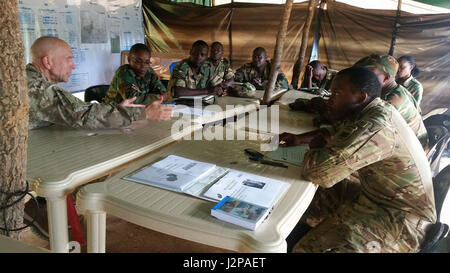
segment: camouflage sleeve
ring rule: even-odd
[[[386,95],[384,99],[384,100],[388,102],[392,105],[398,110],[398,109],[404,102],[404,98],[398,94],[394,92],[391,92],[387,94]]]
[[[174,67],[171,77],[171,81],[173,81],[173,87],[185,87],[187,86],[186,79],[186,70],[181,67],[181,62]]]
[[[235,77],[235,76],[231,67],[232,66],[226,65],[226,67],[224,75],[224,80],[226,81],[231,79],[231,78]]]
[[[275,89],[287,89],[289,88],[289,84],[285,76],[281,71],[279,74],[278,72],[277,80],[275,85]]]
[[[114,103],[93,103],[83,102],[57,85],[50,85],[45,91],[43,97],[33,99],[40,102],[36,110],[38,118],[45,121],[75,128],[93,129],[112,128],[118,128],[124,126],[129,125],[132,121],[145,118],[145,110],[142,108],[130,108],[125,109]]]
[[[376,125],[371,120],[360,120],[342,126],[332,138],[330,142],[323,148],[310,150],[305,156],[303,164],[303,176],[307,179],[320,186],[328,188],[348,177],[351,174],[362,168],[391,155],[394,147],[394,138],[393,133],[390,129]]]
[[[421,84],[419,83],[418,83],[414,85],[412,90],[411,91],[412,96],[413,96],[417,103],[419,106],[422,99],[423,92],[423,88]]]
[[[119,103],[126,99],[126,92],[129,87],[130,89],[130,86],[125,83],[116,73],[113,78],[111,82],[108,90],[104,99],[104,102],[109,103],[114,102]]]
[[[233,79],[237,82],[241,82],[243,83],[245,78],[244,76],[244,72],[242,68],[243,67],[239,68],[236,72],[234,76],[235,76],[235,79]]]
[[[165,86],[162,83],[154,71],[152,71],[153,73],[151,79],[151,85],[153,89],[158,89],[162,92],[167,92],[167,90]]]

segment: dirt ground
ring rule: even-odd
[[[171,236],[145,228],[139,226],[128,222],[113,216],[107,216],[106,223],[106,253],[222,253],[230,251],[201,244]],[[31,245],[49,249],[50,247],[49,241],[43,239],[32,232],[28,227],[22,234],[21,240]],[[83,246],[81,252],[86,253],[86,247]],[[68,235],[71,236],[71,230]]]

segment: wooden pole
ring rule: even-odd
[[[398,0],[398,4],[396,16],[393,30],[391,42],[389,53],[389,55],[393,56],[394,52],[395,45],[397,36],[398,28],[399,24],[398,23],[399,20],[401,15],[401,10],[402,0]]]
[[[23,219],[24,199],[19,199],[22,195],[16,193],[25,192],[27,154],[28,118],[29,102],[25,69],[24,47],[23,46],[18,17],[17,0],[1,0],[0,5],[0,125],[0,226],[4,230],[0,230],[0,233],[18,239],[20,238],[20,231],[10,231],[23,226]],[[19,202],[14,204],[15,200]]]
[[[280,68],[280,64],[283,53],[284,40],[286,35],[287,29],[288,24],[292,8],[293,0],[287,0],[285,4],[284,14],[280,23],[280,28],[278,34],[275,48],[274,53],[274,58],[272,61],[269,79],[268,83],[266,87],[262,103],[267,105],[270,102],[275,84]]]
[[[308,12],[305,24],[303,30],[301,45],[299,53],[299,57],[294,65],[293,69],[293,73],[291,83],[294,89],[297,89],[299,80],[300,74],[304,65],[305,56],[306,52],[309,35],[309,31],[312,23],[312,20],[314,16],[314,12],[316,8],[317,2],[317,0],[309,0],[308,11]]]
[[[229,50],[229,58],[230,66],[232,67],[233,56],[232,43],[232,20],[234,12],[234,8],[232,8],[230,9],[229,22],[228,26]]]

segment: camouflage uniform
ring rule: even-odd
[[[31,64],[26,65],[29,94],[29,129],[33,129],[46,126],[53,124],[57,124],[75,128],[95,129],[106,128],[116,128],[128,125],[134,120],[145,119],[146,115],[144,108],[123,108],[117,105],[104,103],[100,104],[83,102],[57,85],[50,82],[43,73]]]
[[[428,137],[426,129],[419,111],[416,107],[415,100],[409,92],[402,86],[393,81],[393,82],[384,88],[382,92],[382,98],[390,103],[397,109],[418,138],[423,147],[426,148],[428,145]]]
[[[424,239],[425,227],[419,223],[434,222],[436,217],[430,172],[425,179],[415,160],[427,162],[424,152],[418,150],[420,159],[409,150],[413,144],[405,142],[399,126],[407,130],[406,125],[393,107],[388,103],[376,98],[358,114],[356,118],[345,120],[324,148],[311,150],[306,154],[303,164],[303,177],[320,186],[312,203],[306,214],[309,219],[317,218],[316,224],[320,223],[304,236],[294,247],[293,252],[416,252]],[[360,183],[343,180],[354,172],[360,177]],[[316,209],[317,204],[322,204],[322,208]],[[394,118],[402,123],[394,123]]]
[[[252,80],[256,78],[260,78],[262,82],[262,86],[256,86],[257,89],[265,89],[269,79],[271,66],[271,64],[268,60],[265,68],[264,73],[260,74],[254,67],[253,69],[252,63],[248,63],[244,65],[236,71],[235,76],[235,81],[244,83],[249,82],[253,84]],[[280,71],[277,78],[275,85],[275,90],[284,89],[288,89],[289,85],[287,80],[284,74]]]
[[[326,75],[322,81],[318,84],[313,81],[312,82],[312,87],[315,87],[320,88],[316,91],[311,92],[314,93],[318,95],[327,95],[328,91],[330,90],[331,84],[332,81],[338,72],[337,70],[327,69],[329,68],[325,67],[327,71]],[[308,87],[308,81],[309,80],[304,77],[301,87]]]
[[[121,103],[122,101],[136,96],[138,98],[133,102],[136,104],[146,104],[150,103],[150,99],[149,94],[160,94],[160,92],[168,92],[157,76],[153,69],[149,68],[143,79],[137,79],[135,73],[129,64],[125,64],[117,69],[114,75],[107,93],[104,102],[112,102]],[[132,85],[136,86],[141,92],[138,91],[132,88]]]
[[[394,81],[383,88],[381,98],[389,102],[397,109],[418,138],[424,149],[428,146],[428,139],[427,132],[420,113],[420,108],[417,102],[414,98],[404,87],[399,85]],[[395,58],[389,55],[381,55],[373,54],[358,61],[355,65],[367,67],[375,67],[380,70],[393,76],[396,75],[398,68],[398,63]]]
[[[173,87],[182,87],[192,89],[199,89],[212,88],[213,86],[210,80],[211,70],[209,65],[206,62],[200,67],[198,75],[188,64],[188,59],[184,59],[177,64],[174,68],[172,72],[171,77],[168,84],[168,90],[173,93]]]
[[[234,74],[229,62],[226,58],[222,58],[219,62],[217,66],[215,65],[214,64],[214,60],[213,62],[212,58],[207,58],[206,62],[210,67],[211,71],[210,76],[210,81],[213,86],[216,86],[220,84],[224,81],[225,81],[229,80],[234,77]]]
[[[423,88],[420,82],[416,80],[413,76],[410,76],[409,78],[404,81],[404,82],[400,84],[407,89],[411,94],[413,96],[417,103],[417,105],[420,105],[423,93]]]

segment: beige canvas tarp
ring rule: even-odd
[[[388,53],[390,45],[396,11],[369,10],[357,8],[345,4],[328,1],[327,8],[323,13],[321,20],[319,51],[319,60],[329,67],[338,70],[350,66],[360,58],[371,53]],[[450,107],[450,93],[447,89],[450,78],[450,18],[450,14],[432,15],[414,15],[402,12],[394,56],[409,55],[416,59],[418,67],[422,72],[417,78],[424,86],[424,95],[422,106],[424,114],[436,107]],[[228,28],[231,6],[206,7],[169,3],[162,1],[143,1],[148,20],[145,24],[151,24],[153,33],[156,32],[164,41],[168,52],[183,52],[187,57],[191,44],[200,38],[208,43],[219,40],[224,46],[224,56],[229,58],[229,35]],[[259,46],[266,48],[269,58],[273,55],[276,38],[283,9],[283,5],[235,4],[232,20],[232,68],[237,69],[246,62],[250,62],[252,50]],[[303,28],[307,13],[307,2],[294,4],[286,38],[281,68],[290,82],[292,75],[292,67],[298,57]],[[311,28],[307,52],[310,52],[314,32]],[[149,14],[147,8],[153,14]]]

